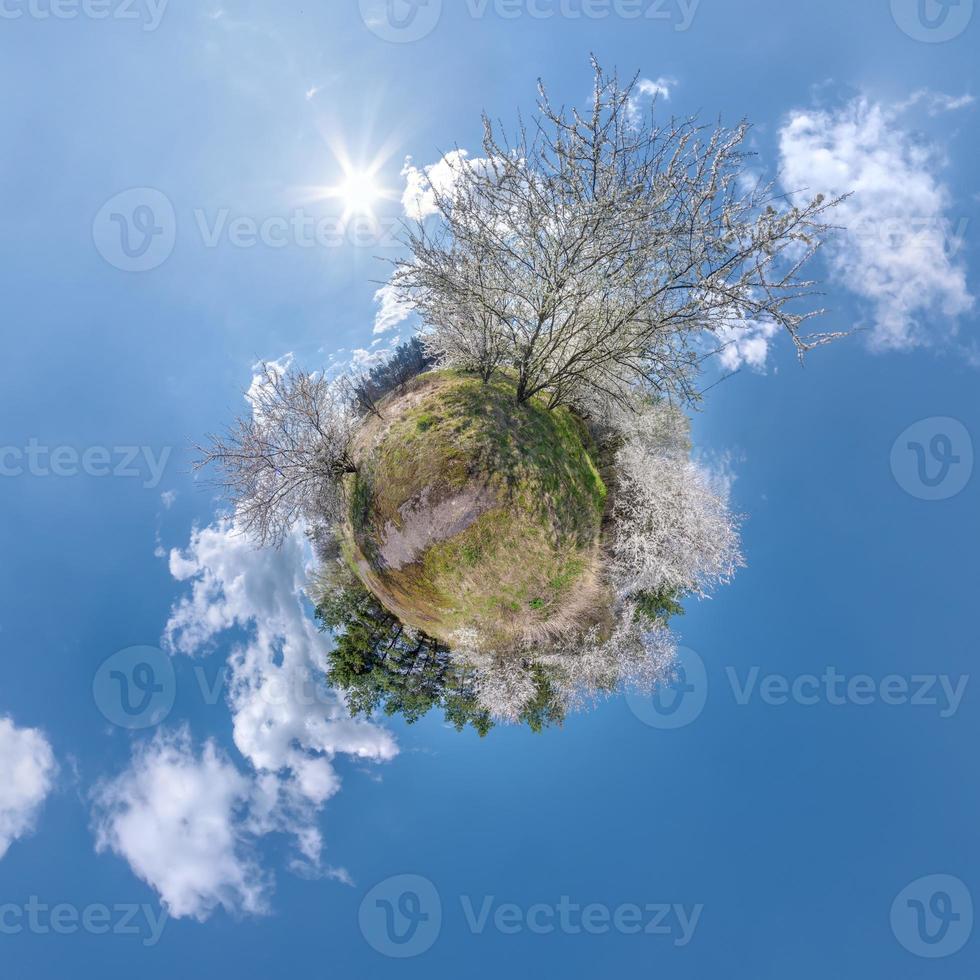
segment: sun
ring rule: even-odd
[[[366,172],[351,172],[346,175],[345,179],[336,189],[336,195],[343,203],[348,214],[372,215],[375,203],[383,196],[383,192],[377,183],[373,174]]]
[[[386,202],[399,201],[402,191],[386,185],[384,176],[388,164],[395,153],[394,145],[387,144],[369,153],[366,144],[360,153],[353,153],[346,140],[335,134],[325,140],[330,154],[329,175],[324,183],[302,188],[303,197],[311,201],[334,201],[343,214],[342,221],[345,225],[355,217],[365,219],[373,226],[380,220],[376,212],[384,209]]]
[[[319,188],[316,197],[338,200],[343,209],[343,221],[347,222],[356,215],[374,221],[376,206],[385,200],[392,199],[395,195],[379,183],[378,176],[380,165],[376,163],[364,166],[353,165],[345,154],[339,158],[341,173],[336,184]]]

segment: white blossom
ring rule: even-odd
[[[616,463],[619,485],[614,507],[616,528],[612,551],[612,577],[619,595],[623,597],[643,592],[657,595],[694,593],[703,597],[715,585],[729,581],[742,562],[737,521],[731,513],[724,495],[715,487],[709,473],[687,457],[673,451],[651,449],[635,439],[627,441],[617,454]]]
[[[837,335],[803,336],[801,326],[819,311],[801,311],[798,301],[814,293],[801,271],[828,231],[822,216],[838,202],[821,197],[789,206],[774,185],[747,179],[744,147],[749,126],[706,128],[693,119],[660,125],[652,118],[641,124],[633,110],[636,82],[623,86],[596,66],[592,110],[581,114],[553,108],[542,88],[535,127],[521,127],[511,143],[485,118],[484,155],[476,162],[457,150],[430,170],[440,178],[423,180],[426,205],[406,238],[412,257],[397,263],[390,289],[416,307],[428,326],[427,343],[448,364],[490,374],[504,366],[515,375],[519,402],[541,393],[553,405],[574,404],[590,393],[627,400],[636,388],[691,400],[706,335],[716,347],[730,343],[732,331],[758,320],[786,329],[801,354]]]

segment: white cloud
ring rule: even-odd
[[[53,752],[45,735],[37,729],[17,728],[9,718],[0,717],[0,772],[4,775],[0,783],[0,860],[14,841],[34,831],[40,808],[52,789],[57,768]]]
[[[249,388],[245,394],[245,399],[253,413],[257,411],[262,399],[262,395],[269,386],[266,373],[266,369],[275,376],[280,378],[289,371],[293,364],[294,356],[292,352],[287,352],[277,359],[257,363],[252,366],[253,375]]]
[[[376,314],[373,332],[376,335],[388,332],[396,328],[413,314],[414,308],[411,303],[399,297],[391,284],[386,284],[376,291],[374,298],[376,302],[380,304],[379,310]]]
[[[640,122],[643,109],[643,101],[647,99],[660,100],[669,100],[673,89],[678,83],[676,79],[662,76],[654,80],[643,78],[638,80],[628,105],[627,110],[629,118],[634,125]]]
[[[354,371],[360,371],[369,370],[373,367],[385,361],[391,353],[389,347],[371,351],[363,348],[357,348],[352,351],[350,366]]]
[[[259,549],[230,518],[193,532],[187,549],[170,551],[170,573],[190,590],[174,604],[161,642],[172,654],[206,656],[226,631],[235,630],[238,642],[228,657],[227,698],[232,714],[234,744],[249,765],[243,771],[209,742],[197,756],[187,731],[161,736],[137,753],[126,772],[99,788],[95,802],[97,847],[123,855],[137,874],[157,890],[173,915],[205,919],[218,907],[249,913],[264,911],[272,879],[261,868],[255,844],[264,834],[285,833],[295,840],[293,871],[351,881],[346,869],[325,867],[319,819],[322,806],[341,789],[334,761],[339,754],[375,764],[395,758],[398,747],[390,732],[370,722],[352,719],[339,693],[326,686],[326,637],[315,627],[304,593],[312,559],[309,541],[300,527],[277,549]],[[246,398],[253,406],[263,379],[256,373]],[[268,364],[278,373],[290,368],[292,354]]]
[[[472,167],[478,170],[487,166],[489,162],[486,158],[469,159],[469,153],[464,149],[457,149],[448,153],[436,163],[419,169],[414,166],[411,157],[407,157],[402,172],[406,185],[402,198],[402,203],[406,217],[420,221],[439,212],[436,203],[437,194],[447,195],[451,193],[465,167]]]
[[[669,99],[670,97],[672,88],[677,85],[676,79],[669,78],[661,76],[654,81],[649,79],[640,79],[637,84],[637,90],[640,95],[644,95],[650,97]]]
[[[926,89],[920,89],[915,92],[906,100],[896,105],[896,110],[903,111],[919,105],[924,105],[930,115],[934,116],[968,107],[976,101],[975,97],[969,94],[954,96]]]
[[[726,506],[730,506],[733,489],[738,477],[737,467],[744,464],[747,459],[743,451],[730,449],[725,451],[698,449],[694,454],[694,462],[708,484],[725,502]]]
[[[187,730],[171,734],[161,733],[153,741],[136,750],[130,767],[116,778],[97,787],[95,794],[95,826],[97,851],[112,851],[126,860],[136,875],[156,890],[173,918],[190,917],[203,921],[220,905],[230,912],[260,913],[266,909],[270,881],[261,869],[254,852],[254,841],[242,816],[252,795],[252,783],[209,741],[198,756],[194,751]]]
[[[170,510],[176,500],[178,495],[176,491],[171,490],[161,493],[161,501],[165,509]]]
[[[957,318],[973,306],[963,263],[957,259],[957,229],[949,215],[951,193],[937,175],[945,163],[939,148],[924,144],[902,125],[901,113],[927,96],[919,92],[903,105],[887,106],[860,96],[836,110],[794,110],[780,132],[783,182],[788,191],[833,196],[853,192],[832,217],[833,222],[847,227],[827,249],[832,272],[837,280],[868,303],[872,321],[871,342],[874,348],[902,350],[930,344],[955,335]],[[929,104],[950,109],[967,103],[929,93]]]
[[[760,372],[765,371],[771,339],[780,331],[778,325],[770,321],[757,321],[751,320],[736,324],[725,325],[714,333],[720,348],[718,356],[724,370],[735,371],[745,366]]]
[[[303,859],[311,866],[319,865],[323,844],[316,821],[320,807],[341,788],[332,760],[341,754],[373,762],[391,761],[399,750],[389,731],[367,721],[351,719],[339,694],[325,685],[326,637],[319,632],[305,606],[304,591],[310,558],[309,543],[300,529],[290,536],[279,550],[259,549],[229,520],[193,532],[188,549],[171,553],[170,567],[175,579],[190,583],[190,593],[175,605],[165,630],[164,645],[171,650],[189,655],[205,654],[218,635],[234,627],[247,631],[249,637],[231,652],[229,701],[232,712],[234,743],[258,774],[250,819],[254,832],[284,831],[294,835]]]

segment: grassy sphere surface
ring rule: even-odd
[[[513,382],[503,376],[486,383],[476,377],[451,371],[434,371],[421,375],[380,403],[381,418],[372,415],[363,422],[353,450],[358,469],[349,486],[350,511],[343,538],[347,559],[365,585],[404,623],[452,645],[462,630],[476,630],[486,648],[501,649],[562,634],[572,625],[589,625],[597,620],[597,600],[603,592],[599,570],[599,536],[607,492],[591,453],[591,442],[583,423],[565,408],[550,410],[538,398],[518,405]]]

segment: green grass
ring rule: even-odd
[[[361,531],[366,527],[369,519],[372,500],[372,493],[370,481],[366,474],[360,473],[352,475],[352,485],[350,497],[351,518],[355,531]]]
[[[351,495],[351,535],[364,560],[360,565],[362,578],[396,614],[440,639],[467,625],[505,636],[526,625],[546,622],[567,604],[591,564],[608,493],[594,462],[585,425],[564,407],[550,412],[540,399],[518,406],[513,382],[501,376],[486,384],[474,377],[443,371],[417,378],[410,408],[395,395],[381,408],[386,419],[378,437],[362,454]],[[434,543],[410,565],[399,569],[386,568],[378,561],[379,545],[387,529],[401,528],[420,501],[434,504],[478,491],[493,503],[456,535]]]

